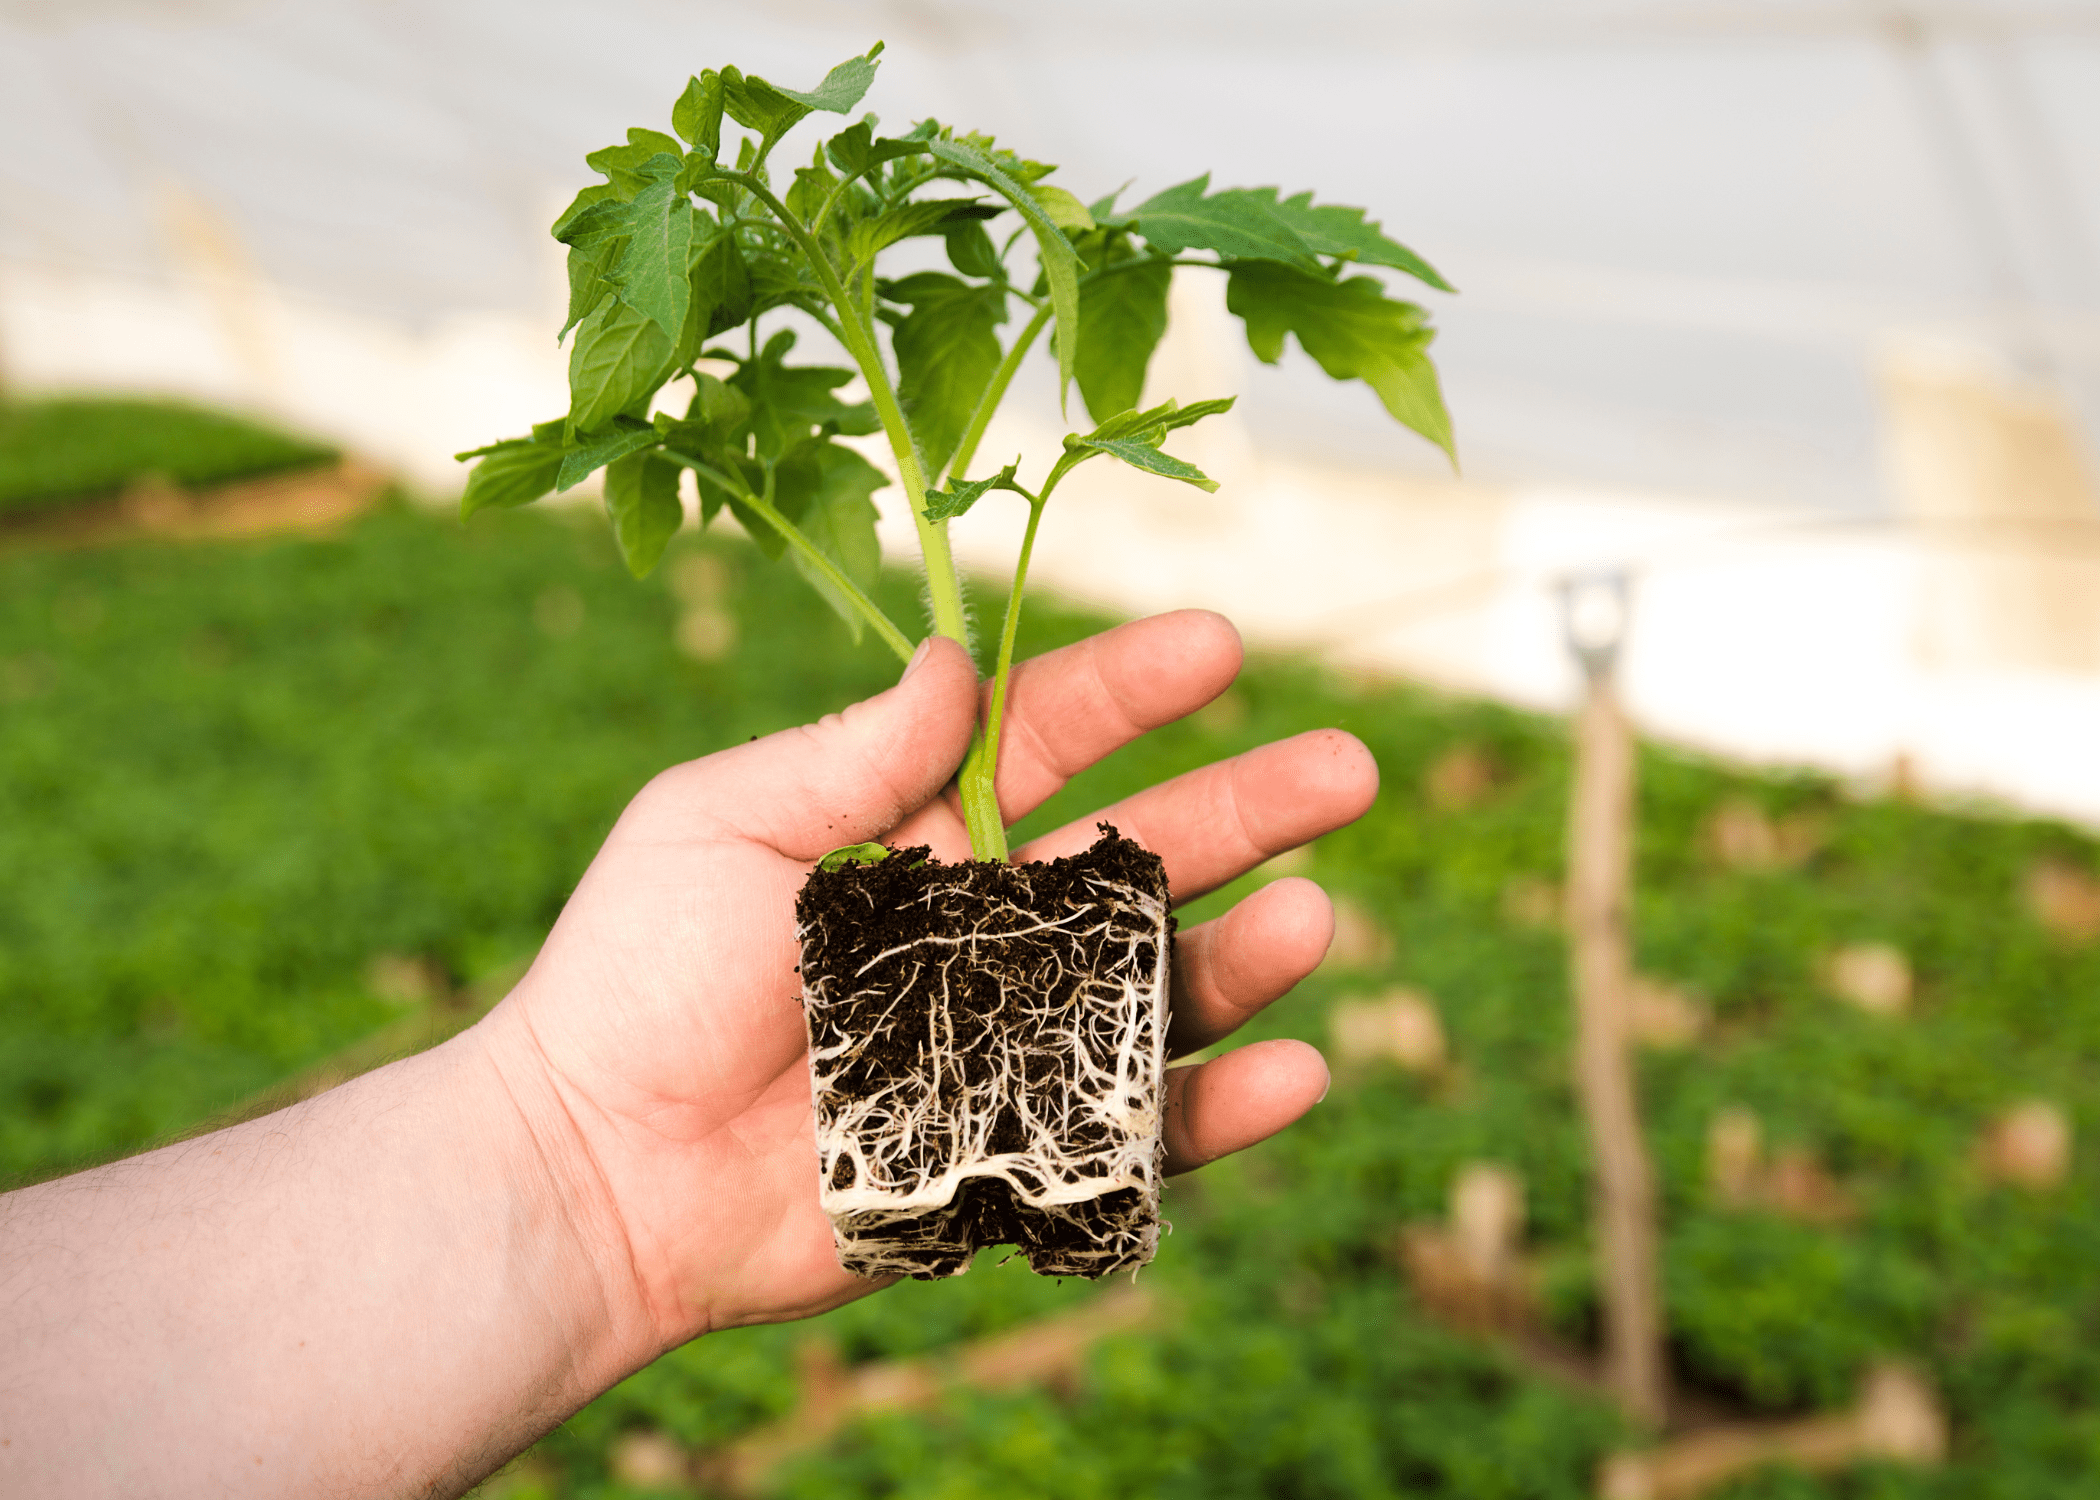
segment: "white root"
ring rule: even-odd
[[[1146,1263],[1158,1245],[1170,916],[1161,892],[1092,871],[1083,878],[1084,897],[1047,912],[1028,904],[1031,866],[1010,869],[1005,896],[989,902],[968,887],[971,866],[926,868],[925,934],[859,960],[843,974],[823,960],[840,935],[802,927],[804,988],[823,1207],[831,1218],[841,1264],[858,1274],[956,1274],[966,1269],[979,1240],[985,1185],[1004,1184],[1023,1237],[1052,1233],[1055,1246],[1025,1246],[1038,1272],[1097,1276]]]

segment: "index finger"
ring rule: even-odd
[[[1216,698],[1236,678],[1244,656],[1239,634],[1225,617],[1205,610],[1184,610],[1134,621],[1016,666],[1009,681],[996,781],[1002,818],[1010,826],[1055,793],[1073,776],[1144,733],[1182,717]]]

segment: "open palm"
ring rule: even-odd
[[[969,857],[962,818],[945,787],[968,746],[979,698],[974,669],[960,647],[937,639],[897,687],[831,717],[677,767],[656,778],[631,802],[567,906],[529,975],[490,1020],[559,1098],[565,1115],[546,1145],[587,1189],[585,1207],[667,1349],[711,1329],[811,1315],[877,1288],[839,1268],[820,1207],[792,907],[812,863],[830,848],[868,840],[929,845],[943,861]],[[1210,701],[1232,681],[1242,660],[1237,634],[1217,615],[1189,611],[1129,624],[1020,666],[1013,675],[998,788],[1005,820],[1017,820],[1111,750]],[[1033,841],[1015,859],[1045,859],[1085,848],[1104,819],[1162,856],[1178,903],[1362,814],[1376,792],[1376,766],[1357,740],[1322,729],[1192,772]],[[1219,919],[1181,933],[1175,954],[1170,1052],[1183,1055],[1225,1036],[1303,977],[1322,957],[1333,929],[1330,904],[1310,881],[1275,881]],[[1326,1089],[1326,1067],[1312,1047],[1279,1040],[1168,1073],[1167,1170],[1181,1172],[1265,1138],[1301,1115]]]

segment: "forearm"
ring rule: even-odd
[[[533,1080],[509,1075],[480,1029],[265,1119],[0,1198],[0,1493],[14,1494],[428,1495],[457,1493],[620,1376],[658,1353],[652,1332],[602,1247],[615,1242],[592,1193],[534,1135],[547,1101],[519,1095]]]

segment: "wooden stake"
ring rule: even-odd
[[[1581,639],[1570,589],[1570,638],[1586,676],[1586,695],[1577,719],[1575,784],[1570,817],[1567,900],[1577,1025],[1576,1080],[1592,1147],[1594,1237],[1598,1246],[1606,1384],[1632,1420],[1653,1428],[1663,1421],[1667,1398],[1656,1268],[1656,1215],[1653,1176],[1640,1129],[1628,1036],[1632,974],[1628,928],[1635,780],[1634,743],[1615,690],[1613,669],[1619,621],[1613,621],[1607,642]],[[1616,579],[1616,608],[1622,621],[1626,585]]]

